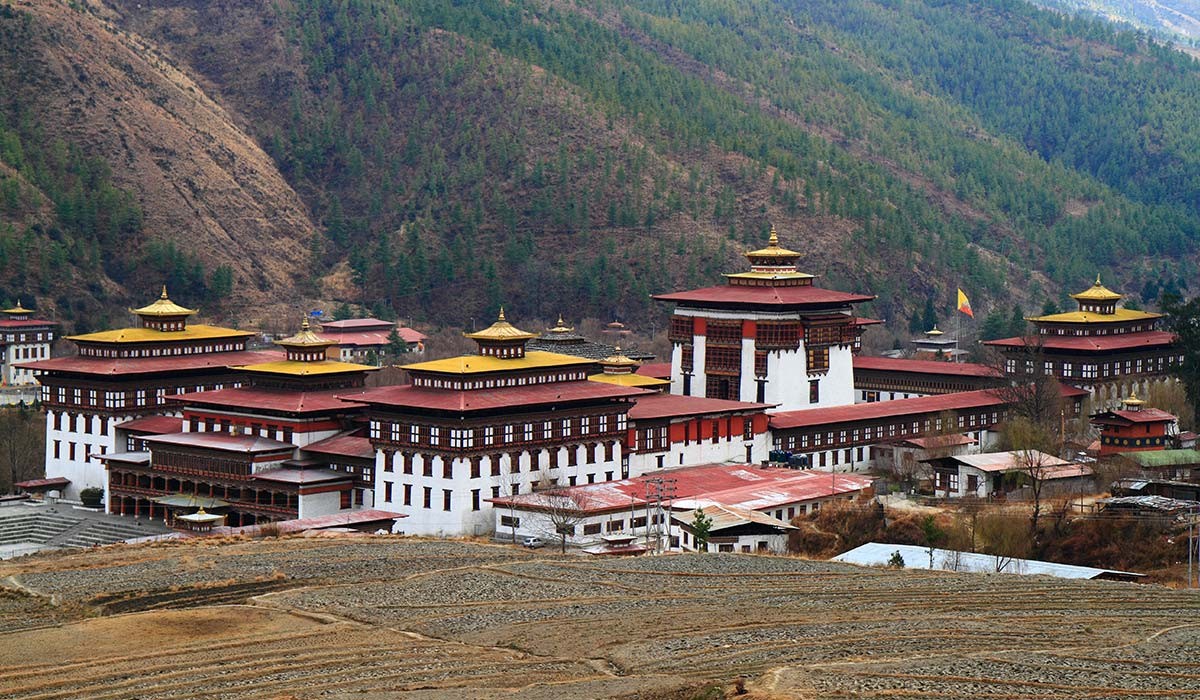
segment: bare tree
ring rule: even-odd
[[[1023,337],[1021,345],[1007,348],[1004,352],[992,350],[985,356],[985,363],[1000,373],[1004,380],[999,386],[992,390],[1007,405],[1009,416],[1024,418],[1037,425],[1051,427],[1057,435],[1063,415],[1062,385],[1046,366],[1042,336],[1035,334]]]
[[[1016,567],[1015,561],[1028,553],[1028,541],[1023,518],[1018,514],[1003,510],[992,510],[980,515],[979,526],[980,536],[984,543],[983,551],[993,557],[993,568],[994,572],[1015,571]]]
[[[28,479],[44,477],[45,473],[44,452],[44,428],[39,411],[23,406],[0,409],[0,492],[11,492],[14,483]]]
[[[586,519],[590,501],[586,493],[578,490],[561,489],[550,491],[542,492],[538,500],[538,506],[544,510],[545,516],[555,535],[560,538],[561,552],[565,554],[567,538],[574,535],[577,527]]]
[[[1057,434],[1025,417],[1014,417],[1007,421],[1001,429],[1001,444],[1012,453],[1017,477],[1023,486],[1028,487],[1032,506],[1030,515],[1029,538],[1032,547],[1036,548],[1039,540],[1039,523],[1043,502],[1043,492],[1047,474],[1057,460],[1048,452],[1057,451]]]

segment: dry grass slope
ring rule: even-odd
[[[468,543],[381,538],[345,540],[284,538],[272,541],[214,541],[113,548],[5,562],[0,568],[6,591],[0,600],[0,698],[346,697],[498,698],[723,697],[743,677],[751,697],[1102,698],[1136,697],[1183,698],[1200,694],[1200,625],[1189,624],[1200,605],[1194,593],[1150,586],[1042,578],[866,569],[806,560],[738,555],[713,555],[602,561]]]

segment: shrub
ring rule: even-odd
[[[94,508],[102,506],[104,493],[102,489],[95,487],[89,487],[80,491],[80,499],[84,506]]]

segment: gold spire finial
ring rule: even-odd
[[[1102,286],[1100,273],[1097,273],[1097,275],[1095,285],[1096,287]]]
[[[770,230],[768,245],[770,247],[777,247],[779,244],[778,236],[774,225],[772,223]]]
[[[309,320],[307,316],[302,318],[301,331],[306,331],[310,329]]]
[[[161,296],[160,294],[160,299],[165,300],[169,299],[168,298],[167,287],[164,283],[162,286]]]
[[[499,311],[498,317],[498,321],[506,321],[504,309],[504,308],[501,304]]]
[[[560,328],[561,327],[565,325],[564,319],[561,313],[560,312],[558,319],[557,324]]]

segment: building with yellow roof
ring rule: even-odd
[[[1172,380],[1171,369],[1182,360],[1174,334],[1160,329],[1161,314],[1120,307],[1123,296],[1105,286],[1098,275],[1095,283],[1087,289],[1071,295],[1079,307],[1073,311],[1036,316],[1028,319],[1034,326],[1034,333],[1027,337],[1014,337],[984,342],[1004,353],[1009,373],[1047,372],[1064,382],[1090,391],[1104,401],[1118,401],[1133,392],[1146,392],[1152,384]]]

